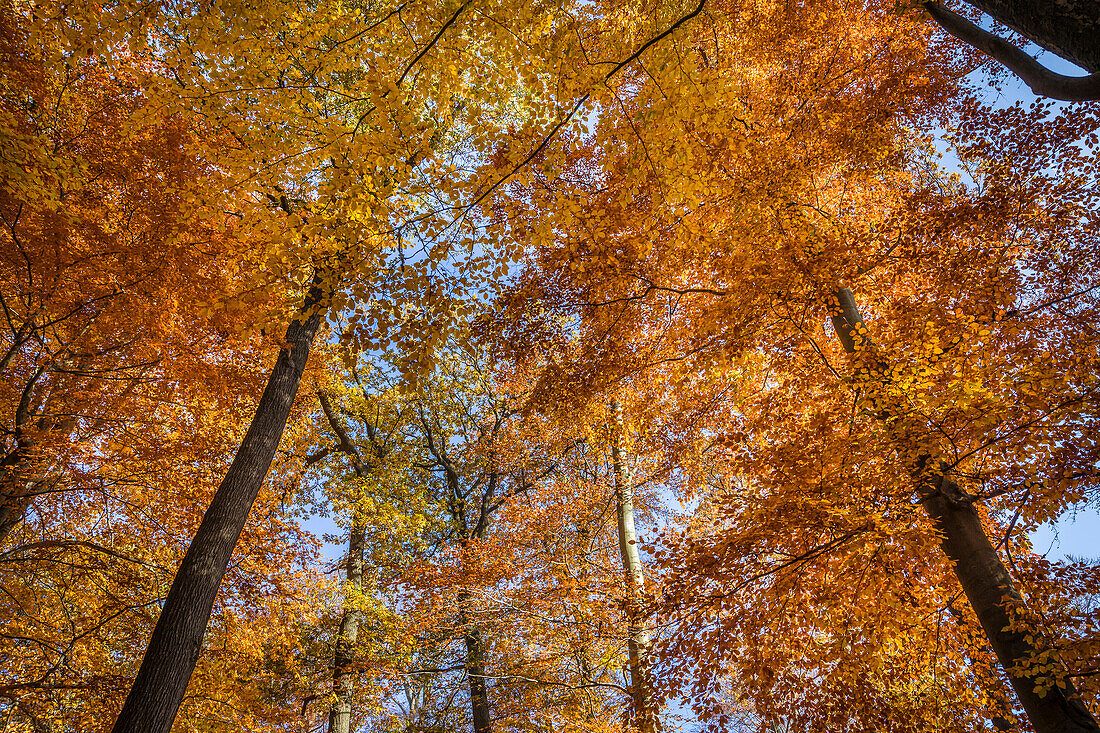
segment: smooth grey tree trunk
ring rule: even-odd
[[[1072,62],[1093,73],[1100,72],[1100,0],[965,0],[1040,46]]]
[[[339,635],[335,645],[333,667],[333,692],[335,696],[329,715],[329,733],[350,733],[353,708],[352,702],[356,689],[355,651],[360,625],[360,612],[354,600],[348,597],[361,595],[363,586],[364,548],[364,526],[360,512],[355,511],[352,525],[349,531],[348,556],[346,566],[346,590]]]
[[[951,563],[961,586],[982,626],[990,645],[1008,676],[1015,692],[1037,733],[1079,733],[1100,731],[1096,721],[1077,694],[1071,680],[1064,678],[1064,688],[1054,687],[1041,697],[1035,690],[1039,675],[1034,672],[1013,671],[1017,664],[1026,664],[1040,649],[1041,640],[1031,641],[1022,631],[1007,631],[1011,611],[1023,611],[1026,604],[985,532],[975,505],[949,476],[949,466],[937,457],[919,456],[912,470],[916,491],[926,512],[941,538],[941,547]],[[838,336],[848,353],[858,357],[855,334],[863,322],[850,288],[841,288],[834,292],[840,308],[832,320]],[[887,421],[892,415],[880,414]],[[903,453],[908,446],[899,446]]]
[[[624,461],[622,445],[623,422],[621,405],[615,400],[611,405],[613,425],[612,456],[614,482],[616,495],[619,545],[625,580],[629,625],[627,638],[631,679],[631,693],[635,724],[641,733],[654,733],[657,725],[649,665],[650,637],[642,621],[642,595],[644,588],[644,573],[638,550],[633,507],[633,478]]]
[[[289,348],[281,350],[247,432],[228,471],[209,506],[172,583],[131,691],[113,728],[113,733],[169,733],[201,650],[212,607],[231,556],[267,473],[282,435],[322,316],[315,308],[323,296],[316,278],[303,307],[302,319],[290,323],[284,339]]]
[[[360,613],[356,600],[363,590],[365,538],[365,526],[362,514],[357,508],[353,509],[349,533],[345,593],[339,635],[334,646],[332,686],[335,699],[330,709],[328,733],[350,733],[353,709],[353,700],[356,689],[355,651],[360,623]],[[325,415],[339,441],[338,450],[349,456],[356,478],[365,479],[370,474],[371,464],[364,462],[352,441],[341,417],[325,393],[318,391],[318,397]]]

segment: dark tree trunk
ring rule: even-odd
[[[132,688],[113,729],[113,733],[169,733],[198,658],[214,601],[233,551],[270,466],[287,421],[313,341],[323,318],[320,313],[307,314],[322,298],[320,287],[315,283],[307,298],[302,321],[295,321],[287,328],[285,340],[290,348],[281,350],[248,430],[193,539],[175,577]]]
[[[942,474],[923,479],[917,471],[922,504],[941,537],[941,546],[954,567],[959,583],[976,614],[988,640],[1000,663],[1006,671],[1031,658],[1039,651],[1039,646],[1028,641],[1025,630],[1009,631],[1010,611],[1023,612],[1026,604],[985,532],[975,506],[965,498],[957,485]],[[1037,733],[1067,733],[1100,730],[1095,720],[1078,695],[1070,679],[1064,679],[1064,689],[1054,685],[1042,697],[1035,692],[1037,674],[1009,672],[1010,682]],[[926,456],[921,463],[930,462]]]
[[[1093,73],[1100,72],[1100,0],[966,0],[971,4],[1040,46],[1072,62]]]
[[[480,629],[463,614],[461,619],[464,625],[464,639],[467,651],[466,668],[470,692],[474,733],[492,733],[491,719],[484,663],[484,649]]]
[[[30,504],[35,482],[29,481],[23,490],[27,493],[7,492],[0,496],[0,545],[4,544],[11,533],[21,523]]]
[[[1054,687],[1041,698],[1035,691],[1038,674],[1011,670],[1017,665],[1026,665],[1041,648],[1020,632],[1008,632],[1009,609],[1023,611],[1027,606],[986,534],[974,504],[947,475],[947,464],[931,456],[925,455],[918,458],[913,470],[917,493],[941,540],[941,545],[952,565],[961,586],[982,626],[987,638],[1037,733],[1078,733],[1100,731],[1096,721],[1076,693],[1070,679],[1064,678],[1064,688]],[[850,288],[841,288],[833,293],[837,303],[833,316],[833,325],[846,351],[858,360],[875,346],[863,335],[867,332]],[[865,362],[874,373],[886,374],[886,365],[872,356]],[[887,422],[895,416],[883,411],[878,416]],[[897,446],[904,454],[910,446]]]
[[[426,446],[434,458],[436,467],[443,472],[448,492],[447,508],[461,533],[459,540],[463,550],[463,563],[471,543],[484,538],[488,532],[492,513],[499,503],[494,506],[493,501],[499,477],[495,471],[490,471],[480,499],[476,504],[476,519],[467,512],[468,496],[462,491],[460,473],[449,457],[449,438],[445,435],[433,435],[433,426],[422,406],[419,414]],[[457,597],[457,618],[466,648],[465,669],[468,681],[473,725],[473,733],[492,733],[492,720],[485,666],[485,644],[480,630],[470,613],[470,593],[462,590]],[[492,432],[494,439],[503,421],[499,415]]]
[[[39,380],[50,371],[44,364],[38,368],[24,386],[15,414],[14,427],[16,447],[0,461],[0,546],[4,543],[12,532],[23,520],[27,510],[38,494],[49,482],[48,472],[35,457],[35,445],[27,436],[27,428],[34,418],[33,395]],[[52,440],[62,443],[71,442],[77,420],[70,415],[53,422],[46,431]],[[9,363],[16,350],[14,345],[5,358]],[[81,361],[80,368],[87,368],[87,362]],[[44,409],[46,405],[40,405],[39,410]]]

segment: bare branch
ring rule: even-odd
[[[1035,94],[1065,101],[1085,101],[1100,100],[1100,74],[1077,77],[1066,76],[1050,71],[1016,46],[1001,38],[984,30],[964,17],[948,9],[939,2],[924,2],[923,7],[940,27],[955,38],[980,50],[1010,70],[1028,85]]]

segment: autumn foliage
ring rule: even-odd
[[[1015,33],[1081,61],[1089,51],[1042,17],[983,41],[952,17],[979,19],[975,7],[815,0],[586,2],[119,2],[5,3],[0,11],[0,723],[11,732],[112,731],[639,731],[1095,731],[1100,701],[1100,565],[1095,557],[1059,557],[1034,543],[1039,527],[1070,518],[1094,523],[1100,460],[1100,111],[1088,85],[1021,62]],[[1038,90],[1071,88],[1073,104],[1028,97],[998,61]]]

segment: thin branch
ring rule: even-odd
[[[396,86],[400,86],[412,68],[435,46],[446,31],[455,23],[459,16],[469,5],[471,0],[468,0],[459,7],[440,29],[432,39],[406,67],[400,77],[396,82]]]
[[[548,133],[534,150],[507,173],[493,183],[474,202],[463,208],[465,214],[482,203],[486,198],[544,150],[562,127],[571,121],[579,110],[591,97],[591,91],[579,98],[570,110]],[[608,82],[614,75],[637,59],[649,48],[674,32],[684,24],[699,14],[704,8],[706,0],[700,0],[695,9],[679,19],[663,32],[646,42],[625,60],[616,64],[603,78],[603,83]]]
[[[45,540],[21,545],[0,553],[0,562],[11,562],[41,559],[37,557],[28,557],[22,554],[30,550],[45,549],[61,549],[80,548],[87,549],[122,560],[154,569],[160,572],[168,573],[172,572],[167,568],[137,559],[88,541],[71,540],[67,541],[57,540]]]

